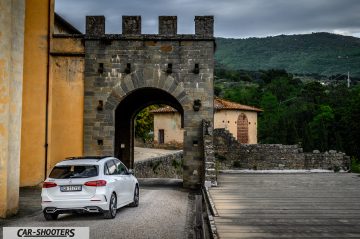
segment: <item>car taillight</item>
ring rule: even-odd
[[[44,182],[43,184],[43,188],[50,188],[55,187],[58,185],[56,183],[50,182]]]
[[[106,186],[106,183],[108,183],[104,180],[97,180],[95,181],[89,181],[84,184],[86,186],[95,186],[93,187],[102,186]]]

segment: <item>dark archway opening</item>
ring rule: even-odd
[[[115,111],[115,132],[114,153],[115,157],[119,158],[128,168],[133,168],[134,164],[134,139],[135,135],[134,126],[134,120],[136,115],[144,108],[151,105],[158,104],[163,104],[171,106],[175,109],[181,114],[181,118],[182,126],[184,121],[183,119],[184,111],[182,106],[177,99],[167,92],[163,90],[155,88],[142,88],[133,91],[130,93],[120,102]]]

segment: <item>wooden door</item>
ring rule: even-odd
[[[242,113],[238,116],[237,125],[237,138],[238,142],[245,144],[246,144],[249,142],[248,129],[248,121],[247,116],[243,113]]]
[[[159,144],[164,144],[164,130],[163,129],[159,129],[158,135],[159,139],[158,143],[159,141]]]

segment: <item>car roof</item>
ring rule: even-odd
[[[56,164],[57,166],[66,165],[77,165],[86,164],[97,165],[101,164],[102,161],[106,159],[114,159],[114,157],[110,156],[86,156],[82,157],[73,157],[67,158],[64,160]]]

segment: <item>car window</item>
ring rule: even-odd
[[[95,165],[63,165],[61,166],[55,166],[51,172],[49,176],[49,178],[61,179],[74,178],[86,178],[98,176],[98,167]]]
[[[127,173],[127,169],[125,165],[118,160],[115,160],[115,162],[117,170],[117,174],[120,175],[126,175]]]
[[[116,174],[117,170],[115,169],[117,169],[115,163],[114,164],[113,160],[108,160],[110,161],[106,162],[105,166],[105,170],[104,174],[108,175],[112,175]]]

